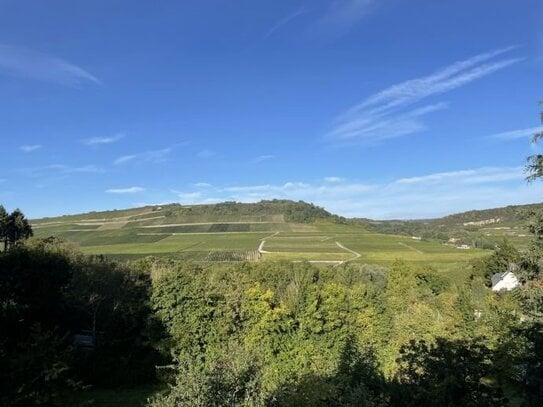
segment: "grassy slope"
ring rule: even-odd
[[[261,259],[266,260],[316,261],[331,262],[347,261],[387,265],[399,258],[422,266],[432,266],[442,271],[462,270],[469,259],[486,254],[483,250],[461,250],[433,241],[418,241],[404,235],[377,233],[357,224],[340,224],[331,216],[307,223],[303,223],[285,220],[289,215],[279,212],[286,207],[282,200],[278,205],[270,204],[262,205],[248,204],[182,207],[178,205],[142,208],[67,216],[33,221],[36,237],[59,236],[80,246],[82,251],[89,254],[103,254],[119,259],[133,259],[148,255],[167,256],[185,260],[202,261],[254,258],[261,241],[265,240]]]

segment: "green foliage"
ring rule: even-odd
[[[62,394],[68,389],[76,390],[80,387],[69,370],[72,363],[72,353],[70,347],[66,347],[65,338],[59,335],[58,331],[44,331],[39,323],[35,323],[28,328],[26,339],[21,339],[16,343],[9,343],[9,333],[3,335],[6,339],[0,348],[0,364],[2,368],[0,372],[0,404],[4,406],[56,405],[60,402]]]
[[[197,360],[186,359],[178,361],[176,367],[176,382],[168,394],[157,396],[149,402],[149,407],[205,407],[209,406],[248,407],[264,406],[264,401],[262,397],[259,367],[255,365],[253,358],[235,346],[229,349],[229,353],[214,362],[209,368],[203,369]]]
[[[539,154],[528,156],[527,160],[526,171],[529,175],[525,178],[530,182],[537,180],[543,176],[543,155]],[[543,137],[543,131],[539,131],[533,135],[532,142],[536,145]],[[540,116],[541,123],[543,124],[543,113],[541,111]],[[540,104],[543,104],[543,101],[540,101]]]
[[[155,378],[154,365],[161,361],[152,344],[160,334],[160,326],[150,324],[153,319],[148,301],[150,286],[149,276],[117,265],[102,258],[88,258],[52,240],[42,242],[35,242],[28,247],[18,246],[0,254],[0,357],[0,400],[2,405],[54,405],[61,402],[63,392],[73,388],[77,383],[102,385],[137,384],[152,382]],[[74,343],[74,334],[88,333],[94,337],[96,344],[92,349],[82,349]]]
[[[4,251],[5,251],[13,247],[22,241],[27,239],[33,235],[32,229],[28,221],[19,209],[15,209],[12,213],[8,214],[3,206],[0,205],[0,239],[4,244]]]
[[[59,394],[59,388],[70,385],[69,377],[67,371],[71,357],[66,341],[65,326],[58,326],[57,321],[62,320],[65,307],[63,292],[68,286],[72,274],[67,259],[52,253],[39,251],[33,252],[24,248],[17,247],[0,255],[0,332],[0,356],[2,368],[0,372],[0,390],[2,405],[41,405],[55,402]]]
[[[438,339],[433,345],[429,345],[424,341],[412,341],[407,345],[403,346],[400,351],[401,356],[398,361],[400,367],[395,379],[398,386],[393,399],[395,404],[409,406],[488,406],[505,405],[507,401],[503,394],[503,390],[492,380],[496,373],[493,366],[493,354],[481,340],[469,341],[450,341],[443,339]]]
[[[473,276],[475,276],[483,278],[487,286],[491,286],[491,277],[497,273],[502,273],[508,270],[511,265],[519,265],[521,261],[521,254],[517,248],[511,244],[509,240],[504,239],[490,256],[478,259],[472,262],[473,272]]]
[[[378,369],[378,363],[374,352],[370,347],[361,348],[353,336],[349,336],[345,340],[338,358],[337,366],[331,374],[325,375],[307,374],[298,379],[295,383],[284,385],[277,390],[268,400],[268,405],[273,406],[345,406],[380,406],[388,405],[387,386],[386,381]]]

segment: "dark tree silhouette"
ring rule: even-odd
[[[30,224],[20,209],[16,209],[9,215],[5,216],[6,212],[2,206],[0,212],[0,230],[1,236],[4,242],[4,252],[17,245],[20,241],[25,240],[32,236],[33,232]]]
[[[528,175],[526,178],[529,183],[543,177],[543,154],[535,154],[528,157],[527,162],[526,170],[525,170]],[[543,137],[543,131],[540,131],[533,135],[532,142],[537,144]],[[540,114],[540,119],[543,125],[543,110]],[[543,100],[538,103],[543,104]]]
[[[0,207],[0,238],[4,243],[4,250],[8,249],[7,248],[7,229],[8,219],[9,215],[5,209],[1,204]]]
[[[506,405],[507,401],[503,394],[503,390],[494,379],[496,373],[494,369],[494,353],[481,341],[476,340],[470,341],[464,340],[450,341],[443,338],[438,338],[435,344],[429,345],[424,341],[412,341],[400,350],[401,356],[398,360],[400,368],[395,379],[397,388],[393,395],[393,405],[416,406],[489,406]]]

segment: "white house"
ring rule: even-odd
[[[494,274],[491,278],[492,286],[492,290],[497,292],[503,290],[510,291],[519,286],[520,284],[518,279],[514,273],[516,267],[514,264],[510,264],[508,270],[502,273],[498,273]]]

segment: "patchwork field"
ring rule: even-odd
[[[435,241],[416,240],[407,236],[371,232],[361,226],[337,223],[325,220],[308,223],[287,222],[282,214],[252,215],[220,215],[195,213],[185,210],[183,215],[171,210],[152,207],[134,210],[72,216],[34,221],[33,225],[36,237],[59,236],[79,246],[84,253],[105,255],[118,259],[133,259],[150,255],[205,262],[254,261],[272,260],[299,261],[337,265],[347,262],[387,265],[397,259],[420,265],[435,267],[438,271],[460,270],[470,259],[484,255],[489,251],[475,249],[461,250],[454,246],[441,244]]]

